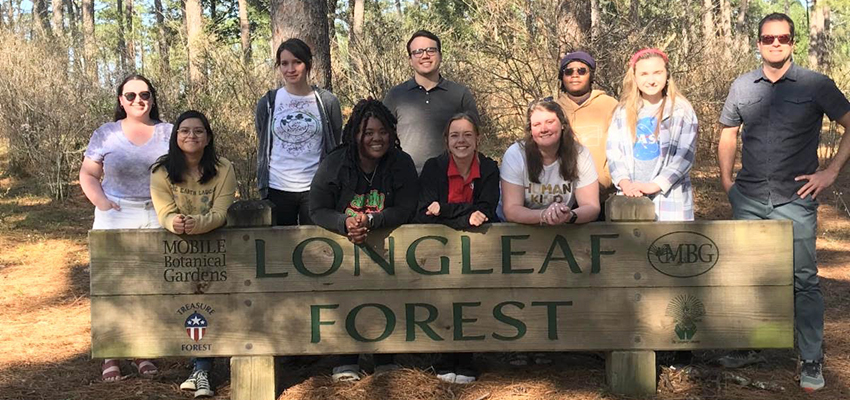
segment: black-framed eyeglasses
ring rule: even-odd
[[[777,39],[781,45],[785,45],[791,43],[792,39],[790,34],[784,34],[782,35],[762,35],[760,38],[760,42],[764,45],[772,45]]]
[[[411,56],[418,57],[416,58],[422,57],[423,54],[426,53],[430,56],[433,56],[437,54],[439,50],[435,47],[429,47],[425,48],[422,48],[410,51]]]
[[[589,73],[589,69],[585,67],[581,67],[577,68],[565,68],[563,73],[567,76],[572,76],[576,72],[579,76],[583,76],[588,74]]]
[[[135,100],[137,96],[137,94],[139,98],[144,101],[148,101],[151,97],[151,92],[149,91],[143,91],[138,93],[132,92],[127,92],[123,93],[123,97],[129,102],[131,102]]]

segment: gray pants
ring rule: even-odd
[[[821,360],[823,356],[822,350],[824,317],[824,303],[817,274],[816,245],[817,214],[818,202],[809,196],[803,200],[798,198],[791,202],[776,206],[745,196],[733,185],[729,192],[729,199],[732,206],[734,219],[741,220],[791,220],[793,224],[793,241],[795,305],[795,329],[800,355],[803,360]]]

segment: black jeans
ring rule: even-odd
[[[275,224],[287,226],[298,225],[312,225],[313,223],[309,215],[309,191],[303,192],[287,192],[270,188],[267,199],[274,203],[277,215]]]

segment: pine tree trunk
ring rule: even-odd
[[[189,67],[189,79],[191,84],[196,85],[200,85],[203,80],[201,69],[202,57],[201,59],[202,33],[202,13],[200,0],[185,0],[185,19],[187,31],[187,43]]]
[[[327,5],[326,1],[302,0],[271,0],[271,23],[273,35],[272,51],[276,51],[280,43],[289,38],[299,38],[305,41],[311,48],[314,56],[313,71],[312,75],[316,84],[331,90],[331,62],[329,36],[327,16]]]
[[[600,0],[590,0],[590,26],[591,38],[592,42],[596,42],[599,36],[600,23],[601,19],[601,11]]]
[[[630,3],[630,18],[635,27],[639,27],[640,25],[639,1],[640,0],[631,0]]]
[[[730,0],[720,0],[720,6],[721,10],[720,15],[721,19],[720,28],[723,40],[723,53],[726,60],[731,59],[731,53],[733,41],[732,38],[732,13]]]
[[[251,47],[250,24],[248,17],[248,5],[246,0],[238,0],[239,13],[241,48],[242,48],[243,60],[246,64],[250,62],[251,58]]]
[[[86,75],[90,81],[95,82],[98,80],[95,39],[94,20],[94,0],[82,0],[82,16],[83,30],[84,52],[85,69]]]
[[[125,17],[123,4],[123,0],[117,0],[117,26],[118,30],[117,34],[118,38],[118,47],[119,63],[122,74],[127,72],[126,46],[125,37],[124,19]]]
[[[125,19],[126,23],[127,40],[126,45],[126,58],[128,66],[128,70],[133,71],[136,67],[135,41],[134,18],[134,0],[126,0],[125,11],[126,15]]]
[[[736,22],[737,48],[738,51],[744,51],[748,46],[749,41],[748,40],[749,35],[748,35],[746,23],[746,17],[749,5],[748,0],[740,0],[739,9]]]
[[[63,0],[52,0],[52,20],[51,18],[53,33],[58,37],[64,37],[63,5]]]
[[[590,3],[583,1],[559,0],[557,11],[557,23],[559,30],[560,53],[564,54],[584,46],[589,36],[590,38],[591,17]]]
[[[826,71],[828,67],[827,58],[828,40],[827,36],[828,22],[828,6],[822,3],[818,0],[812,2],[812,8],[810,18],[808,59],[810,68],[815,70]]]
[[[712,47],[715,40],[715,30],[716,28],[714,20],[714,5],[712,0],[704,0],[703,7],[703,43],[708,47]]]
[[[48,18],[48,9],[47,5],[46,0],[35,0],[33,5],[34,17],[34,28],[37,33],[43,38],[47,38],[51,33],[50,24]]]
[[[162,77],[167,76],[170,69],[169,50],[168,29],[165,22],[165,18],[163,12],[162,0],[154,0],[154,8],[157,30],[159,36],[157,42],[160,59],[160,73]]]
[[[361,37],[363,28],[365,5],[365,0],[352,0],[350,4],[353,4],[352,11],[352,29],[350,33],[350,38],[351,42],[355,42]]]

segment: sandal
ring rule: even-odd
[[[144,359],[135,359],[131,364],[140,376],[145,377],[150,377],[155,376],[159,372],[157,368],[150,360]]]
[[[122,376],[120,369],[120,361],[115,359],[105,359],[102,365],[102,382],[116,382],[124,379],[127,377]]]

